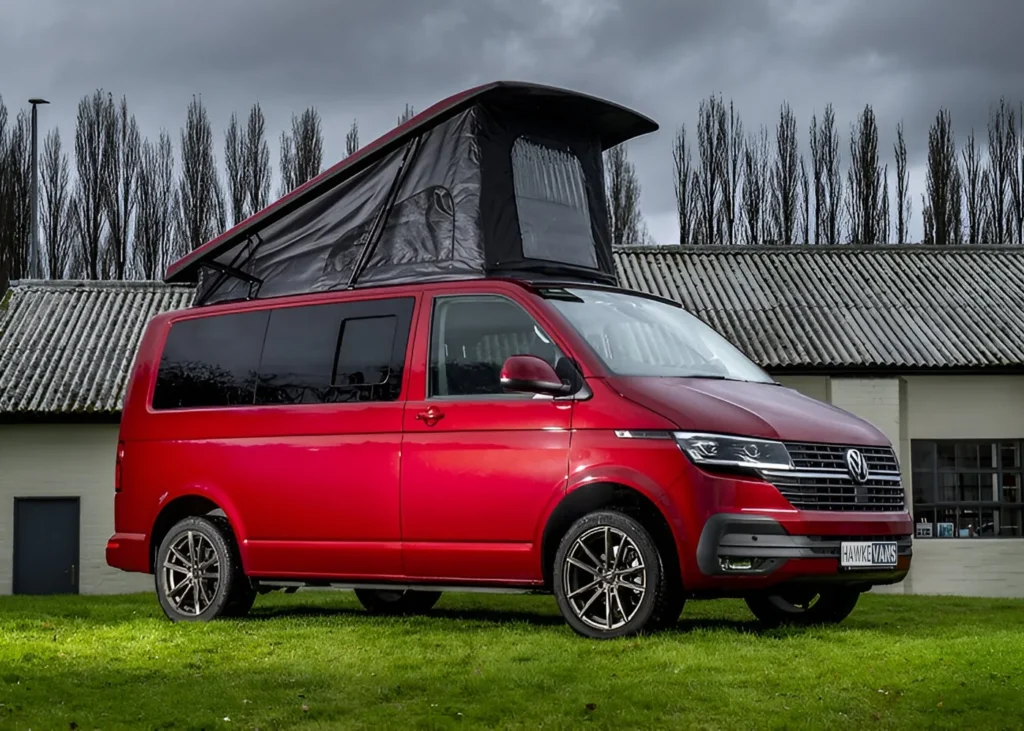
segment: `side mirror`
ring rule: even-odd
[[[514,355],[506,360],[501,371],[500,378],[502,387],[508,391],[540,394],[554,396],[563,396],[572,393],[572,387],[563,383],[554,370],[548,363],[539,357],[528,355]]]

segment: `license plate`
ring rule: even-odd
[[[892,567],[897,566],[898,551],[896,542],[842,542],[840,565],[844,568],[859,568]]]

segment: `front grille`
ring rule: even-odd
[[[806,510],[879,512],[904,510],[904,492],[896,456],[891,448],[794,443],[786,444],[794,464],[794,469],[785,471],[766,471],[762,473],[796,509]],[[851,448],[858,449],[865,458],[869,471],[869,480],[860,485],[851,478],[846,466],[846,451]]]

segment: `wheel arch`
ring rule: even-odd
[[[554,560],[561,540],[575,521],[587,514],[602,509],[617,509],[638,520],[651,534],[664,561],[666,574],[673,576],[682,582],[680,548],[676,533],[664,511],[652,498],[636,488],[611,480],[603,480],[589,483],[568,492],[549,515],[543,530],[540,550],[544,587],[550,590],[552,586]]]
[[[150,534],[148,555],[151,574],[155,569],[155,557],[160,545],[173,526],[185,518],[217,516],[222,517],[227,521],[231,536],[241,552],[241,543],[236,525],[229,514],[217,501],[206,495],[191,493],[179,495],[162,506],[155,519]]]

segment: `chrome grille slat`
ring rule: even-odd
[[[761,472],[795,508],[803,510],[866,512],[904,511],[905,497],[896,454],[889,448],[851,446],[827,444],[786,443],[794,465],[791,471],[767,471]],[[850,448],[858,449],[868,464],[870,479],[863,485],[856,483],[850,476],[846,468],[845,452]]]

